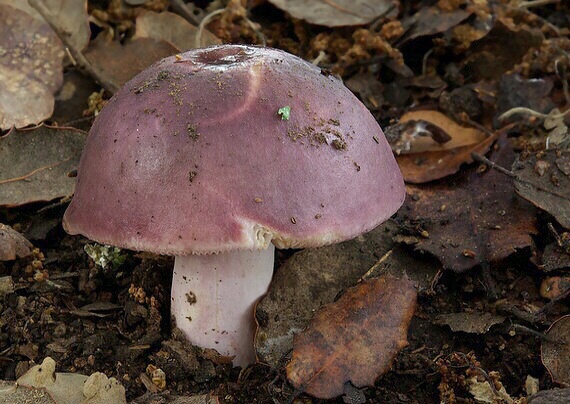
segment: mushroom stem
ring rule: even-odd
[[[176,325],[192,344],[202,347],[213,348],[224,355],[235,356],[234,365],[243,367],[256,361],[253,343],[255,325],[253,311],[255,303],[267,290],[273,274],[274,247],[272,243],[266,250],[246,251],[234,251],[225,253],[202,255],[176,256],[171,292],[172,302],[171,313],[176,321]]]

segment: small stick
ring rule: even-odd
[[[69,35],[65,32],[57,25],[56,20],[50,11],[42,0],[28,0],[29,5],[38,12],[63,43],[72,57],[72,59],[80,69],[97,81],[109,94],[113,94],[119,89],[116,85],[105,78],[95,69],[84,55],[81,50],[74,47],[69,40]]]
[[[184,18],[189,22],[197,26],[200,24],[201,18],[197,17],[182,0],[169,0],[174,10],[178,12]]]
[[[495,163],[483,156],[477,153],[473,152],[471,154],[472,159],[486,165],[491,168],[501,173],[510,177],[524,185],[534,188],[541,191],[546,192],[564,199],[568,199],[568,195],[563,195],[548,189],[538,184],[534,183],[522,178],[516,174]]]

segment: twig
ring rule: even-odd
[[[73,157],[68,157],[68,158],[36,169],[22,176],[8,179],[4,180],[0,180],[0,185],[13,182],[21,181],[25,180],[39,172],[56,167],[70,160]]]
[[[554,119],[558,119],[564,116],[570,112],[570,109],[567,110],[558,114],[553,115],[549,114],[544,114],[536,111],[529,108],[523,107],[516,107],[507,111],[499,116],[498,119],[500,121],[504,120],[510,117],[515,114],[520,113],[526,114],[544,119],[549,118]]]
[[[521,332],[533,335],[539,338],[544,341],[550,342],[563,345],[566,345],[566,342],[561,340],[555,339],[545,334],[525,326],[518,324],[512,324],[511,328],[512,328]]]
[[[75,61],[76,66],[94,79],[110,94],[114,94],[118,89],[116,85],[105,78],[95,69],[84,55],[80,49],[75,48],[69,39],[69,34],[59,27],[55,17],[46,6],[43,0],[28,0],[28,4],[38,12],[63,43],[72,57],[72,61]]]
[[[521,1],[518,5],[518,7],[523,8],[527,8],[536,7],[544,5],[559,3],[559,0],[531,0],[527,1]]]
[[[477,153],[473,152],[471,154],[472,159],[486,165],[491,168],[494,169],[502,174],[506,175],[518,182],[527,186],[532,187],[536,189],[559,197],[565,199],[569,196],[560,194],[545,187],[522,178],[516,174],[511,171],[506,169],[483,156]]]
[[[169,0],[174,10],[180,14],[184,18],[189,22],[197,26],[201,23],[201,18],[199,18],[189,9],[188,5],[181,0]]]

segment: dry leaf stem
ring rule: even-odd
[[[29,5],[33,8],[43,17],[45,21],[61,40],[65,46],[73,62],[76,66],[94,79],[111,95],[115,93],[118,89],[116,85],[110,82],[98,72],[91,64],[82,52],[82,50],[74,47],[69,40],[68,34],[58,26],[54,17],[50,11],[46,6],[43,0],[28,0]]]

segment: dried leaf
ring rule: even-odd
[[[106,35],[99,35],[95,40],[90,43],[85,53],[87,58],[98,72],[111,83],[118,87],[122,86],[135,75],[153,63],[165,57],[169,56],[178,52],[174,46],[164,41],[147,38],[140,38],[129,41],[124,45],[114,41]]]
[[[555,383],[559,383],[565,387],[570,387],[570,314],[560,318],[553,323],[546,333],[548,340],[543,340],[541,348],[541,353],[542,361]]]
[[[8,129],[13,126],[20,127],[39,123],[50,116],[53,112],[54,100],[53,94],[61,86],[63,79],[61,60],[65,54],[60,41],[45,22],[36,20],[24,12],[7,5],[0,4],[0,67],[0,129]]]
[[[280,366],[285,356],[292,349],[294,335],[307,327],[316,310],[324,304],[332,303],[339,292],[357,282],[360,277],[370,269],[379,256],[383,256],[393,245],[392,237],[396,227],[393,223],[388,222],[372,231],[355,239],[341,243],[316,249],[307,249],[297,253],[287,260],[275,274],[268,292],[256,305],[256,318],[258,325],[254,342],[258,360],[276,367]]]
[[[562,389],[555,388],[550,390],[544,390],[537,393],[528,398],[528,404],[568,404],[570,401],[570,388],[566,388]]]
[[[395,356],[407,344],[406,333],[416,307],[416,291],[411,281],[407,278],[399,279],[390,276],[363,281],[355,287],[351,288],[335,303],[326,305],[316,313],[309,327],[301,333],[295,336],[292,360],[287,366],[287,377],[294,387],[319,398],[333,398],[343,393],[345,383],[349,381],[357,387],[372,386],[377,377],[388,371]]]
[[[481,130],[471,127],[465,127],[460,125],[445,115],[438,111],[432,110],[419,110],[408,112],[401,117],[400,123],[405,123],[409,122],[413,123],[412,128],[401,136],[407,135],[407,139],[400,138],[398,144],[400,144],[400,154],[405,154],[435,151],[440,151],[449,150],[480,143],[489,137]],[[422,135],[421,131],[426,129],[426,123],[430,124],[437,128],[449,136],[450,140],[446,142],[439,142],[430,136]]]
[[[25,237],[11,227],[7,225],[0,223],[0,261],[7,261],[14,260],[17,258],[23,258],[31,255],[33,246]]]
[[[408,112],[402,117],[399,124],[387,128],[386,135],[398,155],[397,160],[406,182],[415,183],[423,183],[442,178],[457,172],[463,164],[472,162],[471,152],[485,153],[497,137],[489,136],[475,128],[461,126],[440,112],[431,110]],[[443,135],[448,135],[449,141],[442,142]]]
[[[541,269],[546,272],[548,272],[562,269],[567,267],[570,268],[570,253],[567,252],[561,247],[556,243],[551,243],[545,247],[542,257],[542,265]]]
[[[167,42],[176,48],[181,52],[196,48],[196,36],[198,32],[198,28],[194,26],[178,15],[170,12],[155,13],[153,12],[144,12],[137,17],[135,38],[151,38],[157,40],[162,40]],[[205,28],[202,33],[200,44],[203,47],[222,43],[219,39]]]
[[[388,12],[397,5],[391,0],[327,0],[317,1],[295,0],[269,0],[273,5],[287,12],[296,19],[303,19],[313,24],[323,25],[331,27],[359,25],[367,24],[382,15]]]
[[[435,318],[434,323],[440,325],[446,325],[450,327],[453,332],[462,332],[479,334],[483,334],[489,331],[490,328],[494,325],[502,323],[505,319],[505,317],[485,312],[463,312],[461,313],[452,313],[439,315]]]
[[[493,170],[489,170],[479,175],[474,167],[459,174],[447,183],[440,183],[427,186],[407,186],[408,197],[403,208],[399,210],[399,220],[407,223],[412,227],[421,229],[423,236],[419,237],[414,249],[431,253],[439,259],[445,268],[458,272],[466,271],[483,262],[493,262],[506,258],[518,249],[531,246],[533,242],[529,234],[536,234],[535,219],[535,212],[532,206],[516,196],[514,192],[514,187],[510,178]],[[514,153],[507,141],[500,141],[500,146],[494,157],[497,163],[508,167],[514,159]]]
[[[75,187],[75,179],[69,177],[68,173],[77,167],[79,159],[86,137],[86,133],[77,129],[42,126],[34,128],[20,130],[14,129],[0,139],[0,206],[12,207],[34,202],[47,201],[72,195]]]
[[[570,163],[570,151],[548,150],[540,153],[539,157],[533,155],[529,158],[525,160],[519,158],[513,165],[513,171],[521,180],[515,180],[515,187],[517,194],[554,216],[559,223],[565,228],[570,229],[570,171],[565,171],[565,167]]]
[[[402,25],[408,30],[402,39],[402,42],[406,42],[418,37],[429,36],[444,32],[457,25],[469,17],[473,12],[460,9],[449,11],[444,11],[436,6],[431,7],[422,7],[417,13],[413,14],[409,17],[402,20]]]

